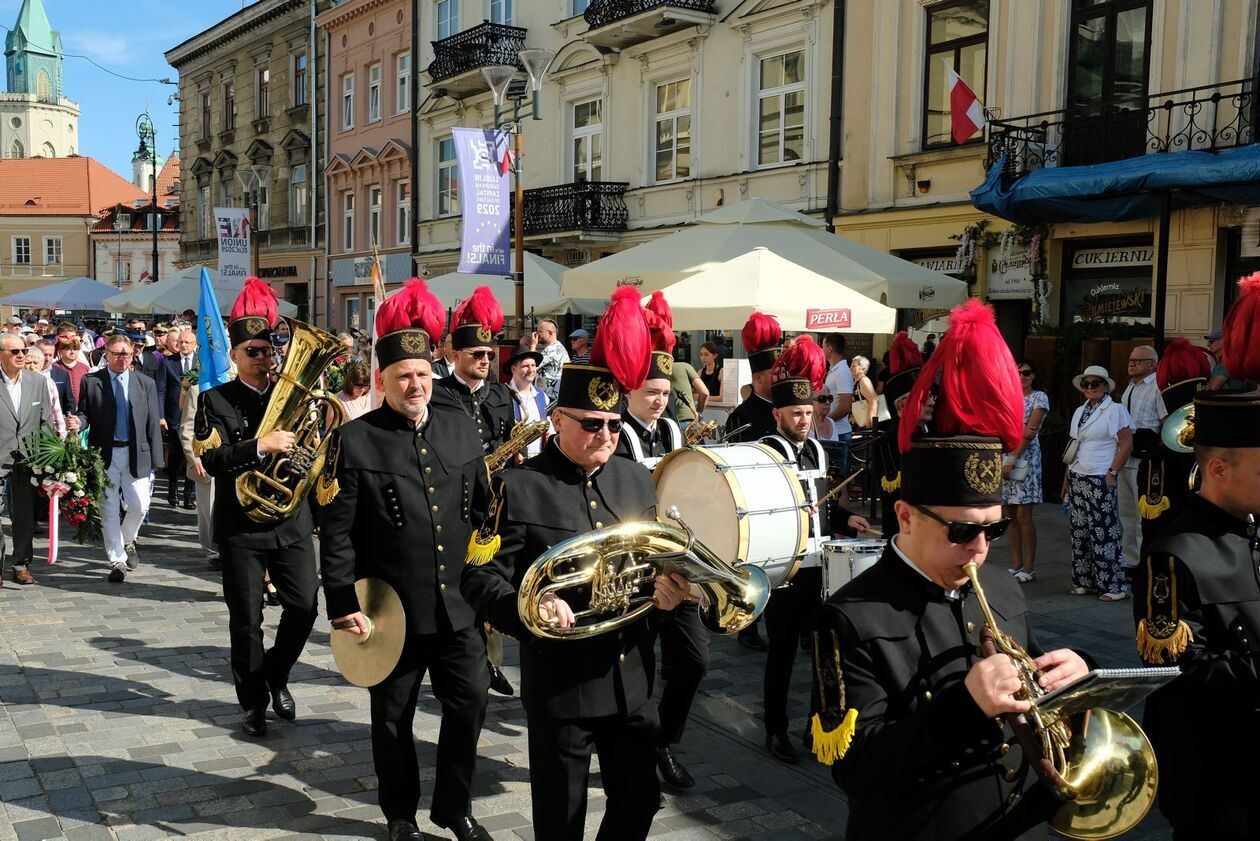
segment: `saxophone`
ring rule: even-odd
[[[509,464],[514,457],[548,432],[550,425],[548,421],[543,420],[533,422],[516,424],[508,439],[485,458],[487,472],[491,475],[500,471]]]
[[[684,436],[684,445],[690,447],[698,446],[706,437],[716,434],[718,426],[716,421],[705,421],[697,420],[686,429]]]

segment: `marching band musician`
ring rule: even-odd
[[[774,416],[778,434],[763,438],[761,443],[771,447],[790,463],[799,476],[810,510],[810,535],[816,543],[833,537],[832,521],[845,523],[840,530],[848,534],[869,530],[870,524],[862,517],[853,515],[832,501],[820,507],[813,504],[827,493],[827,468],[825,452],[817,440],[809,437],[814,411],[813,395],[821,388],[826,367],[822,349],[807,335],[800,336],[778,359],[777,378],[771,389]],[[800,759],[788,736],[787,705],[793,667],[802,634],[808,632],[822,596],[821,568],[816,565],[798,569],[787,585],[774,589],[764,615],[769,646],[764,673],[763,691],[766,749],[778,760],[794,764]],[[804,742],[809,745],[808,728]]]
[[[225,599],[229,612],[232,669],[245,734],[262,737],[267,728],[265,711],[269,694],[275,715],[290,721],[296,719],[296,704],[287,687],[289,672],[303,650],[315,620],[317,592],[312,535],[314,529],[310,506],[301,503],[291,517],[271,526],[249,518],[233,488],[237,475],[260,468],[267,455],[288,452],[296,442],[294,432],[277,429],[255,439],[272,392],[271,372],[273,352],[270,333],[277,320],[277,297],[268,284],[251,276],[234,304],[228,328],[231,358],[237,369],[237,378],[199,394],[193,448],[206,472],[216,480],[213,516],[214,541],[219,549]],[[269,573],[283,608],[272,649],[264,652],[262,620],[265,575]]]
[[[444,309],[421,280],[413,280],[379,307],[375,320],[378,388],[385,398],[382,406],[336,429],[331,436],[324,477],[317,489],[325,506],[321,534],[322,577],[334,633],[365,633],[369,626],[361,611],[354,585],[358,577],[382,578],[398,592],[405,610],[407,634],[399,664],[385,680],[370,688],[371,734],[379,801],[391,840],[423,838],[415,823],[420,794],[419,771],[412,728],[419,687],[427,671],[442,709],[430,819],[462,841],[488,841],[489,835],[471,815],[470,792],[478,741],[485,717],[489,679],[484,665],[486,654],[473,611],[459,591],[463,551],[487,490],[480,438],[458,409],[442,409],[430,404],[432,340],[444,330]]]
[[[922,352],[904,330],[896,334],[889,350],[889,376],[884,384],[882,393],[891,419],[879,423],[881,528],[885,537],[889,538],[898,532],[898,522],[895,512],[895,503],[900,497],[901,474],[900,469],[900,455],[897,445],[898,430],[900,415],[900,399],[908,394],[913,387],[923,364]]]
[[[1140,461],[1137,479],[1139,490],[1138,505],[1142,529],[1141,541],[1144,546],[1184,510],[1190,496],[1189,479],[1194,462],[1194,454],[1174,452],[1158,440],[1154,455]],[[1176,338],[1166,346],[1155,373],[1166,413],[1164,421],[1176,410],[1191,403],[1196,393],[1206,388],[1211,367],[1207,354],[1184,338]]]
[[[694,779],[674,754],[673,745],[681,741],[690,710],[708,666],[710,647],[709,633],[702,624],[694,602],[688,601],[673,611],[654,611],[650,619],[651,631],[661,639],[661,675],[664,685],[659,704],[660,729],[657,745],[657,766],[662,782],[676,791],[694,787]],[[673,357],[667,350],[657,349],[652,351],[649,372],[643,386],[627,393],[622,428],[615,454],[652,468],[666,454],[683,446],[683,436],[678,424],[664,414],[670,398]],[[658,329],[652,329],[653,344],[672,344],[672,330],[666,343],[661,341]]]
[[[502,329],[504,318],[501,307],[487,286],[475,288],[473,295],[458,306],[453,314],[450,335],[454,356],[451,374],[436,381],[431,400],[435,406],[454,406],[474,422],[483,444],[484,451],[489,453],[509,437],[515,424],[512,395],[505,385],[489,375],[495,369],[495,337]]]
[[[1085,675],[1086,661],[1068,649],[1042,654],[1033,639],[1020,586],[1003,570],[984,564],[992,541],[1004,534],[1009,521],[1000,518],[1002,450],[1017,447],[1023,431],[1022,396],[1013,359],[997,329],[991,309],[974,299],[954,310],[949,329],[924,367],[903,411],[900,430],[902,497],[895,506],[901,529],[875,565],[831,596],[818,612],[814,639],[813,750],[849,797],[846,839],[1001,839],[1046,837],[1043,824],[1059,806],[1047,786],[1042,786],[1009,729],[995,717],[1028,711],[1030,702],[1014,697],[1022,685],[1015,666],[1006,654],[981,655],[986,621],[962,565],[973,562],[1003,631],[1034,656],[1046,691]],[[934,437],[917,436],[918,418],[939,373]]]
[[[565,364],[552,416],[555,433],[540,455],[495,477],[490,513],[482,533],[473,538],[461,585],[466,598],[500,630],[521,640],[522,698],[527,717],[534,837],[551,841],[578,841],[584,837],[590,755],[598,751],[607,806],[597,839],[645,839],[658,806],[659,786],[656,775],[657,711],[651,696],[653,653],[647,618],[642,618],[614,633],[557,642],[535,638],[519,618],[516,592],[533,561],[557,542],[620,522],[655,520],[656,496],[649,473],[613,455],[622,423],[620,413],[624,391],[641,387],[648,368],[649,337],[634,287],[618,289],[602,321],[589,364]],[[657,577],[653,601],[662,611],[677,608],[688,588],[684,578]],[[552,593],[544,596],[540,608],[564,628],[573,624],[573,609]]]
[[[1232,376],[1246,384],[1237,390],[1199,391],[1194,397],[1194,449],[1202,481],[1199,491],[1190,495],[1184,510],[1150,543],[1135,574],[1135,612],[1139,653],[1146,664],[1180,666],[1182,675],[1147,698],[1143,723],[1159,763],[1159,805],[1178,840],[1209,838],[1219,841],[1238,841],[1260,837],[1260,802],[1256,797],[1257,773],[1246,760],[1260,751],[1260,729],[1256,728],[1257,700],[1260,695],[1260,540],[1255,519],[1260,515],[1260,309],[1260,273],[1241,281],[1242,293],[1225,319],[1223,359]]]
[[[782,330],[775,317],[754,311],[742,328],[741,339],[748,357],[752,378],[752,393],[733,410],[728,417],[725,427],[728,442],[754,442],[775,433],[776,427],[771,400],[771,387],[774,377],[774,366],[781,350]],[[759,630],[760,619],[738,633],[739,643],[754,651],[766,651],[768,647]],[[730,434],[744,426],[741,432]]]

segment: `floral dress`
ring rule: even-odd
[[[1039,503],[1043,501],[1042,475],[1042,454],[1038,437],[1034,437],[1020,458],[1027,461],[1028,469],[1024,479],[1020,480],[1005,479],[1002,484],[1002,503],[1008,505],[1018,505]],[[1047,395],[1043,391],[1035,390],[1024,397],[1024,422],[1026,426],[1033,411],[1039,409],[1048,412],[1049,404]]]

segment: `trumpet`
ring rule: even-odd
[[[977,565],[973,562],[961,567],[972,583],[973,591],[984,618],[983,645],[987,656],[999,652],[1008,655],[1018,671],[1022,688],[1016,695],[1033,703],[1030,712],[1009,718],[1030,762],[1043,781],[1063,804],[1048,823],[1056,832],[1067,837],[1087,841],[1121,836],[1141,822],[1155,801],[1158,774],[1154,749],[1138,724],[1127,714],[1095,707],[1078,717],[1065,718],[1038,710],[1036,702],[1044,693],[1038,681],[1042,674],[1024,648],[1016,640],[997,626],[980,582]]]
[[[766,607],[771,590],[766,572],[757,566],[734,567],[712,553],[686,526],[674,507],[667,514],[681,525],[675,526],[657,522],[629,522],[598,530],[563,541],[539,557],[526,571],[518,593],[518,611],[523,624],[537,637],[554,640],[593,637],[628,625],[654,608],[651,591],[656,575],[679,573],[699,591],[701,623],[714,633],[733,633],[751,625]],[[573,626],[563,629],[543,613],[542,599],[551,593],[577,607]]]

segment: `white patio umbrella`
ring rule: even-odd
[[[896,330],[896,310],[872,300],[833,280],[801,266],[764,247],[758,247],[715,268],[695,274],[661,290],[672,311],[674,331],[714,329],[739,329],[755,310],[775,316],[784,330],[830,332],[837,330],[890,334]]]
[[[525,310],[539,315],[576,314],[598,316],[604,312],[609,298],[573,299],[560,295],[560,278],[566,270],[565,266],[527,251],[524,256],[525,268]],[[510,277],[452,272],[427,280],[428,287],[445,307],[453,308],[472,295],[474,289],[482,285],[490,287],[506,312],[511,312],[515,298],[514,280]]]
[[[104,311],[103,301],[114,292],[115,288],[88,277],[75,278],[39,287],[0,298],[0,305],[45,309],[54,309],[78,311]]]
[[[608,297],[617,286],[633,284],[644,294],[667,287],[700,272],[709,271],[760,246],[791,260],[795,264],[837,282],[869,298],[897,308],[942,308],[962,303],[967,297],[967,285],[962,281],[827,232],[822,222],[765,200],[755,198],[701,216],[696,225],[565,272],[560,291],[568,297]],[[711,295],[724,295],[721,286],[710,289]]]
[[[192,266],[152,284],[142,285],[108,299],[104,303],[110,311],[117,312],[145,314],[154,313],[180,313],[187,309],[197,310],[200,302],[200,265]],[[225,281],[217,280],[215,272],[210,272],[217,302],[223,315],[229,314],[245,282],[233,280]],[[296,305],[280,299],[278,306],[279,314],[286,317],[296,317],[298,310]]]

